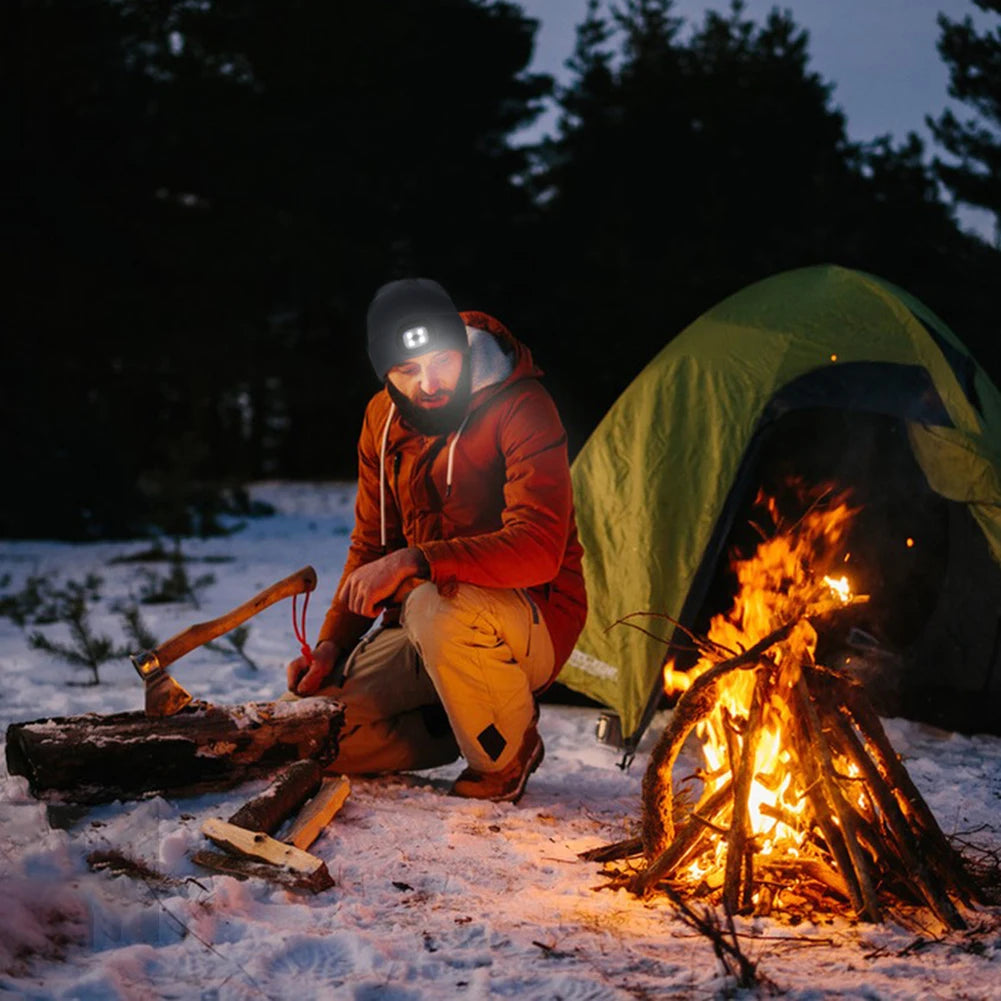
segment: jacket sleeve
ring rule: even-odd
[[[367,409],[358,446],[358,483],[355,510],[355,518],[348,555],[336,592],[318,633],[317,643],[330,639],[342,651],[351,650],[375,620],[352,612],[339,598],[346,579],[356,568],[380,558],[384,553],[381,538],[379,483],[379,444],[382,428],[373,400]],[[386,525],[388,548],[397,548],[400,531],[398,514],[391,494],[387,491],[386,506]]]
[[[498,438],[505,465],[504,502],[499,530],[478,535],[420,543],[434,582],[442,586],[454,581],[499,588],[529,587],[552,582],[561,567],[570,526],[572,502],[566,435],[553,401],[540,384],[532,382],[507,402],[498,424]]]

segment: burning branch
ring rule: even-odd
[[[770,889],[790,887],[794,876],[811,878],[850,903],[858,916],[874,922],[882,921],[881,889],[892,886],[913,902],[929,907],[947,928],[967,927],[953,898],[967,905],[978,899],[977,890],[890,746],[878,718],[857,682],[842,674],[799,659],[787,644],[806,618],[781,625],[742,654],[719,663],[700,675],[678,701],[672,722],[653,751],[644,781],[643,845],[649,864],[630,881],[632,891],[645,896],[656,886],[683,881],[682,867],[693,863],[713,840],[711,827],[725,826],[714,847],[723,849],[722,905],[728,914],[753,911],[762,897],[770,907],[775,895]],[[693,728],[719,709],[719,686],[735,671],[749,672],[755,677],[750,707],[725,731],[731,777],[704,795],[677,832],[674,828],[672,770],[681,746]],[[763,846],[783,836],[755,834],[751,824],[753,785],[766,778],[758,752],[763,732],[778,722],[784,730],[786,765],[794,780],[783,799],[789,806],[761,804],[759,814],[799,835],[783,837],[792,859]]]
[[[682,689],[672,720],[652,752],[643,785],[642,845],[647,865],[627,881],[632,891],[644,896],[658,887],[673,896],[682,887],[719,897],[726,914],[770,912],[784,900],[831,897],[849,904],[860,919],[881,922],[890,895],[930,909],[946,928],[967,927],[959,907],[979,900],[979,893],[889,743],[860,685],[848,676],[815,664],[816,624],[868,599],[853,595],[846,577],[822,576],[811,568],[823,549],[830,565],[852,512],[842,502],[826,512],[814,506],[781,535],[763,541],[752,558],[734,565],[741,587],[730,614],[714,618],[708,638],[691,637],[702,657],[686,675],[665,667],[665,683]],[[706,764],[700,801],[676,827],[672,773],[680,749],[693,730],[699,735]]]

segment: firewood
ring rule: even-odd
[[[732,799],[732,784],[729,780],[695,808],[687,821],[680,827],[676,836],[664,851],[650,862],[645,870],[635,876],[630,884],[633,891],[639,895],[646,895],[657,881],[670,875],[687,858],[693,854],[693,850],[705,834],[707,821],[711,821]]]
[[[259,795],[249,801],[228,818],[230,823],[248,830],[273,834],[291,814],[297,810],[320,786],[322,778],[322,768],[316,761],[306,760],[297,762],[285,768],[271,784]]]
[[[665,852],[673,839],[671,771],[681,747],[692,729],[716,708],[719,680],[735,670],[754,668],[762,660],[768,649],[788,637],[799,621],[792,621],[778,628],[747,650],[715,665],[695,680],[676,705],[671,723],[653,749],[643,781],[643,830],[644,844],[648,857],[652,858]]]
[[[599,846],[579,853],[578,857],[584,861],[605,862],[631,857],[642,853],[642,837],[635,836],[611,844]]]
[[[860,686],[854,686],[848,692],[848,708],[864,733],[878,767],[891,787],[898,790],[900,802],[909,822],[916,828],[919,844],[932,866],[957,889],[965,903],[979,901],[981,896],[958,856],[949,844],[927,805],[889,742],[878,716],[866,698]]]
[[[954,898],[966,904],[979,897],[961,859],[948,843],[886,737],[881,724],[859,684],[846,675],[816,665],[795,630],[815,615],[829,615],[833,608],[806,601],[802,618],[786,623],[742,653],[707,668],[679,698],[672,721],[654,749],[643,783],[643,846],[648,865],[624,883],[636,894],[648,894],[656,884],[670,895],[686,882],[679,870],[725,840],[725,863],[688,880],[693,895],[719,895],[726,915],[787,905],[788,892],[779,899],[774,891],[793,883],[803,905],[824,895],[848,902],[860,918],[880,922],[886,906],[892,914],[894,896],[929,908],[948,928],[966,927]],[[716,714],[730,777],[675,831],[672,774],[680,748],[696,725]],[[746,717],[724,705],[720,695],[722,679],[736,670],[755,670],[757,677]],[[781,768],[757,774],[757,742],[765,730],[783,735],[785,765],[797,779],[790,787]],[[750,813],[752,782],[783,798],[757,813],[776,819],[771,829],[752,836]],[[765,842],[785,838],[779,822],[800,833],[795,857],[762,853]],[[702,776],[707,789],[724,776]],[[714,654],[703,644],[703,657],[710,660]]]
[[[214,843],[230,853],[291,871],[312,884],[319,885],[323,883],[333,885],[324,861],[294,846],[276,840],[261,832],[250,831],[217,818],[210,818],[202,824],[202,832]]]
[[[855,829],[831,774],[830,753],[805,680],[801,675],[794,689],[797,713],[802,730],[799,746],[801,762],[807,763],[806,777],[811,790],[810,797],[826,840],[846,880],[856,913],[878,923],[882,919],[869,868],[855,837]]]
[[[902,871],[911,875],[919,894],[945,925],[954,928],[965,928],[965,923],[946,893],[936,887],[936,881],[927,867],[916,839],[892,791],[866,752],[847,719],[839,713],[833,713],[833,719],[847,752],[865,777],[867,793],[873,797],[884,818],[895,843],[895,847],[903,865]]]
[[[7,730],[6,754],[9,773],[28,777],[31,793],[50,802],[97,803],[120,799],[135,799],[157,794],[188,795],[229,788],[245,780],[266,774],[282,763],[314,758],[324,763],[335,755],[344,713],[342,704],[323,697],[293,701],[226,706],[192,705],[172,716],[155,718],[138,711],[106,715],[94,714],[38,720],[10,725]]]
[[[336,885],[325,868],[311,875],[306,875],[271,864],[212,850],[202,849],[193,854],[192,861],[205,868],[244,880],[248,878],[260,878],[291,890],[307,890],[313,893],[317,893]]]
[[[343,775],[338,778],[325,778],[319,791],[303,808],[283,840],[305,851],[318,837],[320,833],[344,804],[350,792],[350,783],[348,777]]]
[[[850,901],[849,892],[844,878],[835,870],[819,859],[806,856],[791,860],[776,859],[767,861],[762,867],[762,871],[769,874],[775,873],[780,882],[786,883],[797,875],[812,879],[820,884],[846,902]]]
[[[748,813],[748,797],[753,779],[758,743],[764,712],[764,704],[767,697],[768,685],[767,675],[762,671],[758,671],[747,724],[741,748],[739,762],[732,761],[731,765],[735,770],[732,817],[726,840],[727,844],[723,898],[724,909],[730,914],[736,914],[741,903],[741,875],[747,864],[745,856],[750,824]]]

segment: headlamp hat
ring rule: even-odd
[[[390,368],[429,351],[451,350],[468,351],[468,340],[464,322],[447,292],[435,281],[421,277],[391,281],[377,290],[369,306],[367,316],[367,339],[369,356],[378,377],[384,381]]]

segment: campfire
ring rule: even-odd
[[[678,671],[672,661],[664,669],[665,690],[680,694],[671,722],[654,749],[644,781],[642,843],[645,867],[622,881],[644,896],[661,885],[672,892],[720,903],[728,914],[851,909],[858,918],[876,922],[897,902],[927,907],[949,928],[966,927],[960,909],[978,898],[977,890],[891,746],[861,686],[846,674],[816,663],[817,627],[831,623],[867,598],[852,593],[844,545],[854,511],[845,497],[828,496],[791,524],[784,524],[774,501],[762,498],[774,529],[750,558],[734,562],[739,588],[731,610],[712,619],[707,637],[693,636],[700,658],[689,671]],[[675,794],[671,775],[681,747],[694,730],[703,764],[693,777],[702,786],[686,796]]]

